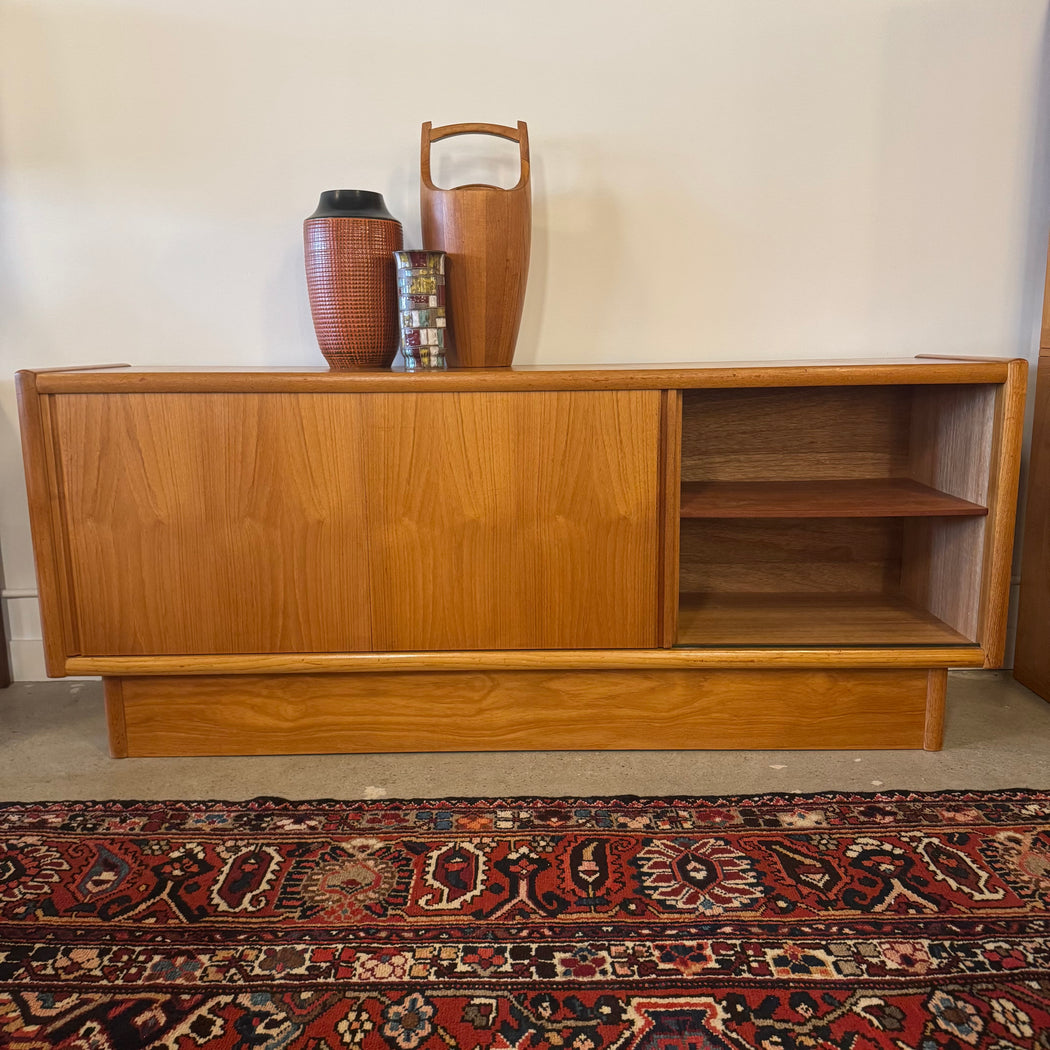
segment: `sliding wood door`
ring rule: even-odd
[[[53,397],[51,421],[65,547],[72,581],[75,649],[85,655],[321,652],[467,649],[632,647],[657,645],[660,393],[655,391],[558,391],[554,392],[298,394],[72,394]]]

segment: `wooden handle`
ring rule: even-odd
[[[434,129],[429,121],[422,126],[429,135],[429,141],[433,142],[444,138],[473,133],[480,134],[486,134],[519,142],[523,133],[527,134],[524,122],[519,122],[517,128],[512,128],[507,126],[484,123],[465,123],[442,126]]]
[[[421,180],[428,189],[436,190],[431,178],[430,153],[431,143],[446,138],[467,134],[485,134],[518,142],[521,166],[519,181],[513,189],[518,189],[528,182],[530,170],[529,147],[527,125],[524,121],[518,121],[516,128],[500,125],[484,123],[465,123],[449,125],[433,128],[431,122],[425,122],[422,126],[421,157]]]

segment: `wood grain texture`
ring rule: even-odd
[[[370,515],[362,541],[373,550],[372,575],[379,585],[373,594],[371,615],[374,650],[486,648],[503,648],[504,632],[500,622],[503,578],[513,575],[508,562],[512,537],[510,478],[515,468],[511,422],[501,413],[500,395],[455,394],[441,397],[379,394],[366,400],[363,426],[376,437],[375,455],[367,462],[365,483]]]
[[[852,645],[965,645],[968,640],[924,610],[903,599],[889,595],[735,594],[682,594],[679,616],[679,645],[830,645],[842,647]]]
[[[129,756],[562,749],[847,748],[921,748],[925,738],[928,674],[925,670],[737,671],[698,672],[513,672],[182,678],[129,678],[122,681]]]
[[[942,749],[947,685],[947,669],[931,669],[928,673],[928,686],[923,747],[928,751],[938,751]]]
[[[463,671],[542,670],[646,670],[752,668],[775,667],[781,668],[982,667],[984,655],[977,645],[907,645],[899,646],[751,646],[601,650],[522,650],[430,652],[289,654],[247,654],[208,656],[73,657],[66,664],[67,674],[123,677],[345,673],[446,670]]]
[[[681,513],[683,517],[714,518],[848,518],[926,516],[978,516],[987,514],[987,507],[945,493],[907,478],[865,479],[784,482],[772,481],[744,482],[687,482],[682,484]]]
[[[985,518],[946,519],[915,519],[904,522],[900,582],[900,592],[911,601],[929,610],[971,640],[977,640],[980,611],[981,571]]]
[[[366,466],[373,587],[373,647],[381,650],[624,647],[657,645],[661,393],[625,392],[539,392],[526,394],[378,395],[366,402],[365,423],[379,444]]]
[[[62,397],[58,406],[65,502],[84,652],[93,655],[543,647],[640,646],[656,644],[660,393],[626,392],[418,395],[306,395]]]
[[[103,681],[108,734],[111,757],[116,758],[129,757],[123,691],[123,679],[118,677],[105,677]]]
[[[447,309],[451,341],[450,358],[461,367],[510,366],[519,329],[529,271],[532,219],[528,132],[524,122],[518,122],[517,129],[487,124],[450,125],[433,130],[429,122],[422,124],[420,199],[423,246],[447,253]],[[478,184],[442,189],[433,184],[430,167],[431,139],[477,132],[518,140],[521,166],[518,183],[510,189]]]
[[[65,498],[66,486],[59,454],[59,438],[55,413],[57,398],[44,397],[39,400],[43,429],[45,454],[47,458],[49,494],[55,530],[54,536],[60,574],[59,581],[63,638],[67,640],[71,652],[78,653],[82,651],[83,643],[78,613],[74,602],[75,588],[72,554],[72,540],[60,514]]]
[[[663,647],[673,647],[677,634],[677,620],[679,593],[679,552],[680,548],[681,446],[682,399],[680,391],[665,391],[662,400],[662,456],[663,468],[660,497],[661,529],[663,540],[661,563],[657,568],[660,587],[661,622],[660,634]]]
[[[960,498],[984,505],[988,500],[997,388],[993,385],[914,387],[910,432],[909,471],[912,478]],[[978,636],[981,595],[981,571],[987,522],[982,520],[960,521],[939,520],[908,523],[905,529],[901,581],[901,592],[973,640]]]
[[[909,404],[907,392],[898,386],[879,387],[787,388],[687,391],[683,396],[682,479],[687,482],[813,481],[827,479],[885,478],[906,477]]]
[[[63,677],[66,658],[80,651],[73,615],[71,571],[66,535],[59,511],[60,505],[59,477],[52,443],[50,399],[39,394],[36,385],[36,373],[21,370],[16,376],[16,389],[19,412],[24,466],[44,642],[45,665],[49,676]]]
[[[997,392],[996,399],[988,499],[989,513],[986,524],[982,562],[980,612],[977,639],[986,653],[985,667],[998,668],[1003,666],[1010,595],[1010,584],[1026,397],[1027,361],[1011,361],[1007,381]]]
[[[1044,699],[1050,701],[1050,352],[1045,352],[1039,357],[1036,381],[1036,392],[1024,522],[1017,635],[1014,660],[1014,678]],[[1050,311],[1050,298],[1044,306],[1044,319]]]
[[[681,592],[776,593],[896,592],[900,571],[901,519],[681,519],[680,584]]]
[[[948,494],[980,504],[987,503],[996,396],[1001,387],[989,384],[963,385],[913,388],[910,392],[912,402],[908,467],[911,477]]]
[[[428,142],[435,142],[445,138],[469,134],[486,134],[518,142],[527,142],[527,134],[523,137],[524,125],[521,121],[516,128],[489,123],[464,123],[434,127],[428,122],[423,125]],[[430,179],[429,158],[429,150],[421,159],[423,176]],[[528,159],[523,152],[522,157],[524,163]]]
[[[369,649],[371,645],[363,467],[371,434],[361,423],[359,399],[334,395],[128,395],[105,397],[71,395],[54,399],[59,457],[65,484],[63,507],[75,582],[75,603],[84,654],[282,652]]]
[[[727,388],[883,386],[889,384],[1005,383],[1009,363],[1007,359],[978,361],[901,358],[872,360],[818,360],[676,364],[643,364],[519,365],[508,368],[410,372],[397,369],[340,373],[323,368],[197,368],[153,366],[101,371],[37,372],[40,393],[100,393],[123,392],[184,393],[257,393],[411,391],[475,391],[623,389],[723,389]]]

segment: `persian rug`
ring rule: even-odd
[[[777,795],[699,799],[533,799],[325,802],[83,802],[0,806],[0,1044],[8,1050],[57,1046],[71,1050],[347,1048],[635,1048],[641,1050],[1004,1050],[1050,1046],[1050,792]]]

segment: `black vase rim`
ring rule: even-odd
[[[350,189],[327,190],[321,193],[317,208],[307,219],[338,217],[376,219],[391,221],[399,221],[387,210],[382,193],[373,191]]]

